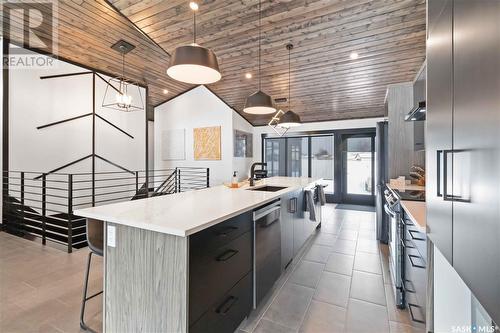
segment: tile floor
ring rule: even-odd
[[[387,246],[381,245],[376,241],[375,220],[375,213],[367,211],[336,209],[334,204],[324,207],[322,228],[313,236],[293,265],[276,284],[272,293],[257,310],[253,311],[240,327],[240,333],[295,332],[328,333],[332,332],[355,333],[359,332],[420,333],[426,331],[421,327],[413,327],[408,312],[397,309],[394,303],[387,261]]]
[[[4,333],[61,332],[80,332],[79,321],[79,315],[84,273],[88,253],[87,249],[76,250],[72,254],[68,254],[63,250],[57,249],[49,245],[45,246],[41,245],[39,239],[35,242],[13,236],[4,232],[0,232],[0,332]],[[102,295],[91,300],[87,303],[86,316],[87,324],[91,327],[101,331]],[[93,255],[93,260],[89,289],[92,294],[102,289],[102,259]]]
[[[374,212],[335,209],[335,205],[327,205],[324,210],[322,228],[312,237],[295,262],[275,285],[274,290],[257,310],[252,312],[248,319],[240,325],[240,333],[251,332],[302,332],[325,333],[333,332],[422,333],[421,329],[412,327],[408,313],[397,309],[394,305],[386,257],[388,247],[380,246],[375,239],[375,216]],[[79,313],[83,279],[87,249],[77,250],[72,254],[0,232],[0,327],[0,332],[79,332]],[[102,297],[98,296],[87,304],[87,323],[98,330],[101,326]],[[94,257],[90,287],[91,292],[102,289],[102,259]]]

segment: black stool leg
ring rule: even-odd
[[[87,263],[87,265],[85,275],[84,287],[82,301],[80,315],[80,327],[84,330],[95,333],[95,331],[93,330],[85,324],[84,320],[85,308],[86,302],[90,299],[102,293],[102,291],[89,297],[87,297],[88,285],[89,276],[91,263],[92,253],[93,252],[89,252]]]

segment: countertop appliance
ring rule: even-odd
[[[376,212],[376,221],[377,239],[383,243],[388,243],[388,218],[384,211],[384,194],[385,184],[389,181],[388,172],[388,122],[386,121],[376,123],[375,152],[376,152],[375,175],[375,190]]]
[[[254,243],[254,265],[253,269],[254,279],[254,286],[253,305],[255,309],[263,298],[273,286],[276,281],[280,276],[281,272],[281,231],[280,220],[281,200],[277,200],[253,211]]]
[[[394,291],[395,299],[395,303],[398,308],[405,308],[404,289],[403,283],[404,279],[403,274],[404,272],[403,267],[404,253],[401,241],[404,239],[404,226],[401,221],[400,206],[400,200],[391,190],[387,189],[384,192],[385,201],[384,210],[389,220],[389,237],[388,241],[389,249],[389,267],[392,279],[392,284]]]

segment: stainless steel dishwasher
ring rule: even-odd
[[[281,272],[281,233],[280,218],[281,200],[277,200],[267,205],[257,209],[253,212],[254,230],[254,265],[253,269],[254,279],[254,292],[253,303],[255,309],[260,302],[273,286],[276,281],[280,276]]]

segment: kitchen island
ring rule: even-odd
[[[267,285],[274,282],[268,268],[274,266],[278,273],[286,267],[282,256],[285,252],[292,258],[320,223],[322,212],[316,210],[314,219],[305,210],[305,190],[314,191],[319,179],[304,178],[272,177],[264,180],[252,188],[231,189],[222,186],[79,210],[74,214],[105,222],[104,271],[104,300],[103,327],[105,332],[145,331],[150,332],[232,332],[256,304],[255,285]],[[261,211],[267,207],[277,216],[266,223],[266,216],[263,225],[274,232],[256,232],[254,221],[262,215]]]

